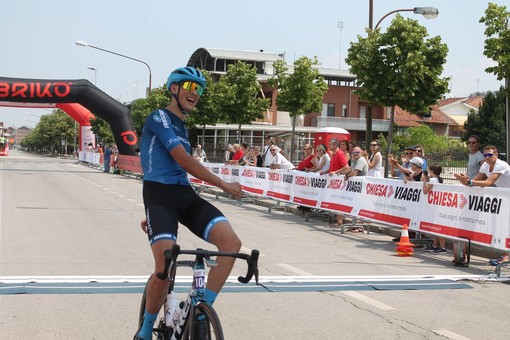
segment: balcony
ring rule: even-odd
[[[339,127],[345,129],[349,131],[366,131],[366,119],[364,118],[331,117],[318,116],[316,122],[317,128],[332,127]],[[372,119],[372,131],[375,133],[383,132],[385,133],[389,131],[389,127],[390,123],[388,119]]]

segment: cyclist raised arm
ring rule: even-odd
[[[143,195],[147,225],[147,232],[155,263],[154,273],[147,284],[147,299],[143,322],[133,339],[152,339],[152,329],[158,313],[165,300],[169,284],[168,280],[158,279],[155,274],[164,271],[164,251],[171,248],[176,241],[179,221],[197,236],[214,245],[222,252],[238,252],[241,247],[241,242],[224,215],[218,209],[195,193],[187,177],[188,172],[195,177],[217,186],[234,196],[241,196],[242,190],[239,183],[230,183],[223,181],[191,156],[191,149],[185,124],[186,115],[195,108],[206,85],[206,81],[201,71],[191,67],[183,67],[173,71],[168,78],[167,87],[173,96],[167,108],[156,110],[149,114],[144,125],[140,145],[140,156],[144,175],[143,188]],[[206,300],[212,304],[232,270],[235,259],[230,257],[218,257],[218,266],[210,270],[205,291]]]

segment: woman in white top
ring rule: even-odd
[[[364,155],[367,161],[369,168],[367,176],[379,178],[383,178],[382,169],[383,171],[382,162],[382,156],[379,149],[380,147],[378,141],[372,141],[370,144],[370,158],[367,153],[368,152],[364,152]]]
[[[305,171],[310,172],[318,172],[322,175],[328,173],[330,165],[330,157],[328,153],[327,154],[325,145],[321,144],[317,146],[316,150],[316,154],[319,159],[313,167]]]

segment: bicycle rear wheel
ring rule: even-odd
[[[224,338],[220,320],[214,308],[209,303],[200,303],[195,308],[195,318],[189,327],[187,327],[182,339],[187,340],[223,340]]]

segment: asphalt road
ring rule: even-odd
[[[225,289],[215,304],[227,339],[503,339],[508,335],[507,319],[510,314],[509,285],[494,279],[486,258],[472,257],[469,268],[453,267],[450,255],[434,255],[417,248],[413,257],[397,257],[391,237],[383,233],[341,233],[320,219],[306,222],[299,216],[250,204],[208,194],[202,195],[223,210],[243,241],[243,250],[260,249],[260,274],[263,281],[273,288],[273,292],[253,286]],[[0,158],[0,339],[131,339],[137,327],[137,313],[144,279],[151,271],[151,255],[146,238],[138,225],[143,213],[140,180],[101,172],[70,160],[55,159],[13,151],[12,156]],[[120,287],[87,290],[86,280],[106,282],[114,281],[135,284],[131,290]],[[178,238],[183,248],[209,247],[182,227]],[[37,289],[24,289],[22,284],[16,294],[6,288],[14,282],[33,282]],[[233,276],[244,274],[244,266],[239,261],[234,269]],[[85,293],[70,289],[72,280],[79,282]],[[53,282],[50,290],[36,281]]]

